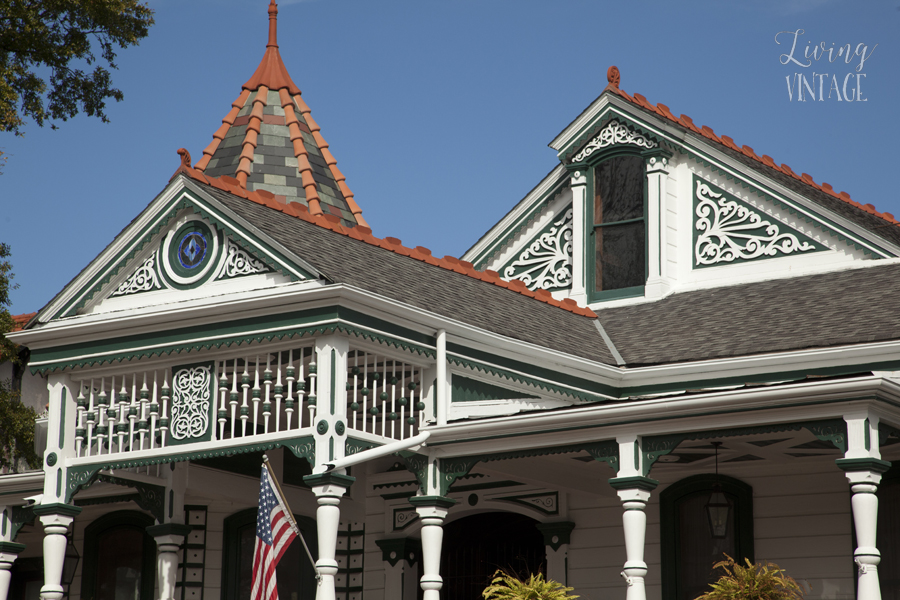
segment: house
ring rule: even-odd
[[[232,600],[248,598],[260,468],[265,453],[317,564],[314,572],[300,544],[291,544],[277,570],[282,600],[474,598],[496,568],[537,571],[575,588],[582,598],[690,600],[703,591],[722,555],[778,562],[816,599],[900,598],[900,478],[889,462],[900,455],[900,300],[892,285],[900,275],[900,223],[850,196],[620,87],[620,72],[611,66],[606,89],[551,142],[559,163],[461,258],[433,256],[428,249],[374,236],[325,138],[278,53],[277,8],[272,0],[266,53],[196,163],[186,150],[166,189],[21,331],[9,337],[30,350],[30,372],[48,382],[49,426],[43,472],[0,478],[0,599],[42,598]]]

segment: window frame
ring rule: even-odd
[[[248,525],[255,526],[257,519],[257,507],[253,507],[236,512],[224,519],[223,526],[221,600],[239,600],[237,593],[240,583],[240,542],[239,533],[240,529]],[[315,520],[295,513],[294,517],[313,555],[317,555],[317,532]],[[300,543],[298,539],[291,543]]]
[[[713,485],[717,483],[721,486],[722,491],[736,498],[734,507],[735,515],[735,544],[739,554],[734,559],[742,563],[745,557],[754,563],[753,498],[752,486],[742,481],[725,475],[699,474],[682,479],[670,485],[660,493],[660,532],[661,556],[662,597],[674,600],[688,600],[678,588],[677,574],[681,564],[681,552],[678,530],[677,505],[684,498],[703,492],[711,494]]]
[[[126,528],[139,529],[143,532],[141,596],[141,600],[153,600],[156,583],[156,542],[145,530],[155,524],[154,518],[147,514],[131,510],[122,510],[106,514],[96,519],[85,528],[83,551],[83,560],[81,576],[81,599],[86,600],[94,600],[96,591],[99,544],[99,537],[112,529]]]
[[[586,217],[584,221],[585,289],[589,304],[603,301],[636,297],[641,297],[645,295],[646,282],[649,275],[649,249],[648,212],[649,208],[648,195],[647,162],[651,154],[656,155],[656,149],[651,153],[626,146],[619,146],[593,154],[587,165],[588,175],[586,185],[585,207]],[[595,279],[596,269],[596,251],[595,230],[600,227],[633,223],[639,221],[644,223],[644,283],[638,286],[608,290],[597,291]],[[602,163],[608,160],[625,156],[640,157],[644,163],[643,177],[644,175],[642,216],[638,218],[595,225],[594,211],[596,180],[596,169]]]

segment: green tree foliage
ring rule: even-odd
[[[47,121],[68,119],[81,112],[108,121],[105,111],[107,99],[123,100],[122,92],[112,86],[111,74],[107,68],[115,69],[116,49],[138,44],[146,36],[153,21],[153,11],[138,0],[0,0],[0,130],[20,134],[25,118],[30,117],[41,127]],[[88,72],[80,67],[93,67]]]
[[[726,559],[714,565],[714,569],[721,569],[725,572],[716,583],[710,584],[712,590],[698,597],[697,600],[802,600],[803,592],[795,580],[786,574],[784,570],[771,562],[754,564],[745,558],[746,566],[742,565],[726,554]]]
[[[552,580],[545,580],[543,574],[531,575],[528,580],[524,581],[501,570],[495,572],[491,584],[482,593],[484,600],[563,600],[579,598],[579,596],[569,594],[573,589]]]
[[[22,404],[20,400],[20,395],[10,380],[0,381],[0,467],[18,471],[24,464],[31,468],[37,468],[40,464],[40,459],[34,451],[34,434],[36,414],[33,409]],[[0,242],[0,362],[9,361],[19,367],[23,366],[18,347],[5,337],[14,327],[15,323],[9,311],[11,303],[9,293],[18,286],[12,283],[13,276],[11,264],[8,259],[10,255],[10,246]]]

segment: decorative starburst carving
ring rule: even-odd
[[[740,203],[712,190],[709,185],[700,180],[695,180],[695,228],[698,233],[695,246],[695,264],[704,266],[785,254],[819,250],[815,244],[798,239],[797,235],[781,231],[780,225],[763,219],[761,215]]]
[[[156,256],[154,253],[144,261],[110,296],[123,296],[158,289],[164,289],[156,270]]]
[[[272,270],[263,262],[254,257],[234,242],[229,239],[226,242],[226,258],[219,279],[222,279],[267,272]]]
[[[573,211],[570,207],[560,219],[553,222],[551,226],[530,243],[526,249],[511,263],[505,267],[503,274],[506,280],[519,279],[531,290],[542,289],[552,290],[570,287],[572,282],[572,261]]]

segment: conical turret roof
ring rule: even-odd
[[[280,56],[277,40],[277,3],[271,0],[269,7],[269,33],[266,51],[255,73],[244,85],[240,94],[195,168],[210,177],[232,176],[247,190],[268,190],[281,202],[299,202],[307,206],[312,214],[332,214],[341,218],[346,225],[367,225],[324,138],[298,88],[289,75]]]

